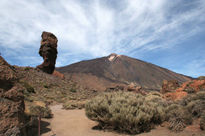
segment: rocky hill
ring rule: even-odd
[[[167,69],[157,66],[153,64],[149,63],[136,59],[128,57],[123,55],[112,54],[108,56],[91,60],[83,61],[63,67],[57,68],[57,70],[63,73],[68,77],[73,79],[75,81],[82,85],[86,88],[100,90],[104,90],[108,87],[119,85],[127,85],[131,83],[133,83],[138,86],[142,86],[144,88],[148,90],[160,90],[163,80],[176,80],[181,83],[187,81],[191,79],[191,77],[190,77],[173,72]]]
[[[14,68],[10,65],[0,56],[0,136],[6,136],[15,135],[13,136],[21,135],[24,133],[24,129],[22,126],[23,123],[25,123],[24,108],[24,98],[21,84],[19,84],[18,79],[17,73]]]
[[[42,107],[42,117],[51,117],[49,108],[47,107],[49,104],[62,103],[67,103],[71,104],[77,101],[84,101],[97,94],[89,90],[82,89],[79,85],[67,78],[62,74],[56,71],[52,74],[48,74],[38,69],[30,67],[25,67],[13,66],[9,64],[0,56],[0,136],[10,136],[12,135],[16,136],[18,135],[25,136],[29,135],[30,136],[37,134],[37,122],[32,122],[32,118],[38,116],[35,108]]]

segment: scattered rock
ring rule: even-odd
[[[113,87],[109,87],[104,91],[106,92],[110,92],[121,91],[125,89],[125,87],[123,86],[117,85]]]
[[[41,46],[39,50],[39,55],[43,57],[44,61],[41,65],[37,66],[37,68],[49,74],[52,74],[55,68],[55,66],[57,55],[57,41],[58,43],[57,37],[53,34],[49,32],[43,32],[41,36],[42,38],[41,42]]]
[[[126,86],[127,85],[117,85],[113,87],[109,87],[104,91],[106,92],[110,92],[123,91],[127,91],[132,92],[139,93],[143,95],[146,95],[147,94],[146,90],[145,92],[141,86],[138,86],[134,84],[134,83],[130,83],[130,84]]]

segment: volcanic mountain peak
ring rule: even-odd
[[[68,76],[74,80],[87,88],[91,88],[95,90],[103,90],[107,88],[108,87],[118,84],[122,84],[126,85],[131,83],[132,82],[142,87],[150,89],[150,90],[155,89],[159,90],[161,87],[163,80],[176,80],[180,82],[181,83],[187,81],[191,78],[171,71],[167,69],[157,66],[153,64],[149,63],[133,58],[127,57],[129,56],[120,55],[112,53],[108,56],[80,62],[63,67],[56,69],[59,71],[67,76]]]
[[[108,56],[108,60],[111,62],[115,60],[117,58],[122,56],[114,53],[113,53]]]

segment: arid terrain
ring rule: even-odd
[[[54,115],[54,117],[55,118],[43,120],[46,122],[50,123],[50,124],[44,127],[44,132],[42,132],[42,136],[49,136],[53,135],[59,136],[57,135],[64,136],[129,136],[125,134],[121,134],[114,132],[105,131],[99,130],[94,130],[93,127],[97,125],[97,123],[88,119],[85,115],[85,111],[83,110],[64,110],[62,109],[62,105],[54,105],[56,106],[51,106],[52,111]],[[159,126],[147,133],[136,135],[139,136],[167,136],[165,135],[172,136],[204,136],[205,134],[200,129],[198,125],[194,124],[189,127],[182,132],[176,133],[171,131],[165,127]]]
[[[205,16],[205,0],[104,0],[0,0],[0,136],[205,136]]]
[[[105,76],[99,87],[102,87],[107,81],[109,85],[114,85],[110,87],[105,86],[106,90],[97,90],[96,86],[99,83],[90,84],[95,80],[98,81],[102,80],[99,77],[91,72],[85,73],[77,73],[84,75],[81,79],[88,77],[87,81],[79,82],[64,71],[64,74],[55,70],[52,74],[48,74],[38,69],[30,67],[26,67],[10,66],[1,56],[1,107],[0,105],[2,115],[1,120],[1,132],[0,136],[6,136],[12,134],[27,136],[27,135],[32,136],[37,134],[38,126],[38,117],[40,114],[42,118],[41,125],[41,132],[43,136],[52,136],[56,135],[61,136],[90,136],[94,135],[103,136],[115,136],[120,135],[125,136],[135,132],[126,132],[123,127],[122,132],[118,127],[115,131],[109,123],[109,119],[105,110],[110,114],[115,115],[111,109],[105,105],[107,100],[114,104],[120,102],[120,106],[111,105],[115,110],[122,109],[124,113],[130,114],[129,104],[126,106],[127,102],[131,104],[136,101],[138,104],[138,99],[132,101],[133,96],[143,98],[148,105],[158,106],[154,109],[149,110],[155,110],[159,108],[165,108],[162,111],[172,118],[178,127],[169,126],[170,121],[164,119],[164,113],[155,113],[160,114],[159,118],[163,117],[163,121],[158,124],[151,124],[151,128],[145,132],[143,132],[144,130],[137,131],[138,135],[147,136],[162,136],[166,135],[175,136],[204,136],[203,126],[204,106],[204,98],[205,80],[203,76],[195,79],[182,75],[142,62],[139,62],[146,66],[152,66],[154,70],[150,69],[153,73],[156,70],[167,78],[157,79],[157,82],[161,84],[160,88],[151,90],[146,88],[144,84],[150,85],[148,82],[141,82],[142,84],[133,83],[132,80],[128,80],[122,83],[121,80],[112,80]],[[184,113],[188,110],[192,119],[190,123],[186,124],[186,122],[182,123],[188,116],[184,118],[185,114]],[[167,103],[176,108],[184,104],[187,109],[174,110],[169,113],[170,108]],[[18,108],[19,111],[12,111],[7,105],[11,105]],[[108,124],[104,126],[99,126],[104,119],[108,120]],[[116,94],[121,93],[122,90],[124,92],[120,97],[119,102]],[[175,120],[178,115],[181,122],[175,122]],[[84,86],[84,84],[89,82],[89,87]],[[100,115],[102,118],[92,118]],[[145,111],[152,107],[145,107]],[[162,107],[165,103],[168,107]],[[126,116],[118,116],[123,119]],[[101,70],[99,72],[101,77],[102,75]],[[109,59],[109,57],[105,57],[104,59]],[[164,80],[168,78],[173,80]],[[101,96],[108,95],[104,98]],[[127,109],[122,108],[124,105]],[[155,79],[153,77],[150,82]],[[106,115],[106,119],[102,116]],[[142,108],[140,106],[135,108]],[[90,78],[92,76],[96,78]],[[124,125],[125,127],[130,125]],[[113,99],[108,99],[113,97]]]

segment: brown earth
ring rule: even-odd
[[[109,132],[97,130],[93,130],[92,128],[97,125],[97,123],[88,119],[85,115],[85,113],[84,109],[80,110],[63,110],[61,105],[54,105],[56,106],[51,106],[52,111],[54,115],[54,118],[50,120],[45,120],[44,118],[44,122],[49,122],[50,124],[51,125],[46,125],[43,129],[42,136],[49,136],[53,135],[60,136],[129,136],[125,134],[121,134],[114,132]],[[159,126],[147,133],[143,133],[135,136],[205,136],[205,132],[201,131],[199,127],[197,125],[193,125],[188,127],[184,130],[184,131],[176,133],[171,131],[165,127]]]

